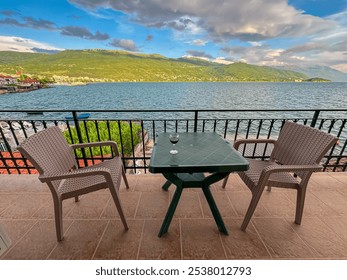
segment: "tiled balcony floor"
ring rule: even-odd
[[[48,187],[37,180],[37,175],[0,175],[0,223],[4,226],[12,241],[11,248],[0,258],[8,259],[189,259],[347,259],[347,173],[318,173],[313,175],[309,185],[302,226],[294,225],[295,201],[295,190],[274,189],[270,192],[265,191],[246,232],[239,229],[250,199],[250,193],[237,175],[232,175],[224,191],[219,183],[212,186],[212,191],[229,233],[227,237],[219,233],[204,197],[200,189],[189,189],[184,191],[168,233],[159,239],[157,235],[174,190],[174,186],[167,192],[160,189],[165,179],[158,175],[129,175],[130,191],[121,186],[121,197],[130,229],[126,233],[119,219],[108,190],[98,192],[80,197],[80,201],[75,203],[73,199],[64,201],[64,241],[56,242],[52,200]]]

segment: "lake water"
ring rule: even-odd
[[[319,108],[330,109],[347,107],[347,83],[241,83],[195,83],[101,83],[82,86],[61,86],[29,92],[12,94],[0,95],[1,108],[10,110],[15,109],[76,109],[80,110],[105,109],[315,109]]]
[[[243,109],[280,109],[347,109],[347,83],[251,83],[101,83],[82,86],[59,86],[30,92],[0,95],[1,109],[6,110],[52,109],[59,110],[76,110],[85,111],[106,109],[113,110],[148,109],[212,109],[217,110],[224,109],[228,110]],[[313,112],[217,112],[199,113],[199,119],[245,119],[250,118],[254,119],[261,118],[313,118]],[[108,113],[92,112],[90,119],[123,119],[127,120],[178,119],[190,119],[194,118],[194,113]],[[23,113],[0,112],[0,119],[10,119],[60,120],[64,121],[66,116],[71,114],[66,112],[54,112],[41,115],[30,115]],[[347,111],[341,112],[322,112],[319,118],[331,118],[342,119],[347,118]],[[224,134],[224,122],[222,120],[216,130]],[[152,122],[145,122],[145,129],[152,132]],[[248,124],[244,121],[239,133],[245,133]],[[167,127],[172,129],[176,124],[172,121],[168,121]],[[336,127],[331,131],[337,135],[340,128]],[[257,133],[256,125],[251,128],[251,133]],[[160,131],[159,127],[164,124],[160,122],[156,124],[156,129]],[[206,125],[214,126],[214,121],[209,121]],[[347,138],[344,131],[340,137]],[[185,127],[185,120],[179,124]],[[279,127],[272,129],[278,131]]]

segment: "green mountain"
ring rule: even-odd
[[[325,66],[317,65],[309,66],[303,67],[305,66],[290,65],[286,65],[288,66],[282,66],[276,67],[277,69],[294,71],[302,73],[310,77],[323,77],[333,82],[347,82],[347,73],[342,72],[332,68]]]
[[[244,63],[235,63],[227,65],[220,64],[198,59],[181,58],[179,59],[172,59],[156,54],[147,55],[120,51],[96,50],[68,50],[53,54],[8,52],[0,52],[0,73],[13,74],[20,72],[29,75],[54,77],[57,82],[98,82],[105,81],[109,82],[156,81],[268,81],[302,81],[308,79],[307,75],[297,72],[277,69],[269,67],[251,65]]]

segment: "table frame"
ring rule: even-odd
[[[162,165],[156,165],[157,162],[153,164],[153,157],[159,146],[155,146],[153,152],[149,168],[150,172],[155,173],[162,173],[167,180],[167,181],[162,187],[163,190],[167,191],[171,184],[175,185],[176,189],[158,235],[160,237],[167,232],[178,204],[182,193],[185,188],[201,188],[204,194],[218,228],[223,234],[228,235],[228,233],[221,215],[210,190],[210,185],[211,185],[225,178],[233,171],[242,171],[248,169],[248,163],[242,156],[238,154],[236,158],[240,162],[236,164],[228,163],[209,165],[200,164],[198,167],[193,164],[182,166],[178,164],[170,164],[170,160],[167,162],[167,158],[164,160],[166,163]],[[234,148],[216,133],[191,133],[192,137],[196,137],[199,134],[206,137],[210,137],[221,145],[225,145],[227,152],[234,153],[238,153]],[[169,158],[170,144],[163,143],[161,150],[165,149],[165,153],[164,155],[166,158],[166,149]],[[169,143],[168,135],[163,134],[162,136]],[[181,133],[185,135],[190,133]]]
[[[205,177],[204,173],[195,173],[191,174],[187,173],[182,173],[178,174],[172,173],[163,173],[163,175],[168,181],[163,185],[162,189],[167,191],[170,185],[172,184],[176,185],[176,189],[167,212],[158,235],[160,237],[167,232],[180,198],[182,193],[183,189],[188,188],[201,188],[209,205],[211,211],[218,228],[220,232],[225,233],[223,234],[228,235],[228,232],[225,226],[224,222],[220,213],[210,190],[210,185],[216,182],[221,180],[231,173],[214,173],[206,177]]]

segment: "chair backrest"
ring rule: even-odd
[[[304,125],[288,121],[284,123],[271,155],[271,159],[277,161],[282,164],[291,165],[319,164],[323,157],[333,145],[337,142],[337,138],[329,134],[314,128]]]
[[[29,160],[38,171],[41,174],[49,175],[50,174],[55,174],[69,171],[71,168],[76,166],[76,161],[71,148],[66,141],[59,127],[54,126],[46,129],[35,134],[26,139],[21,145],[16,148]]]

